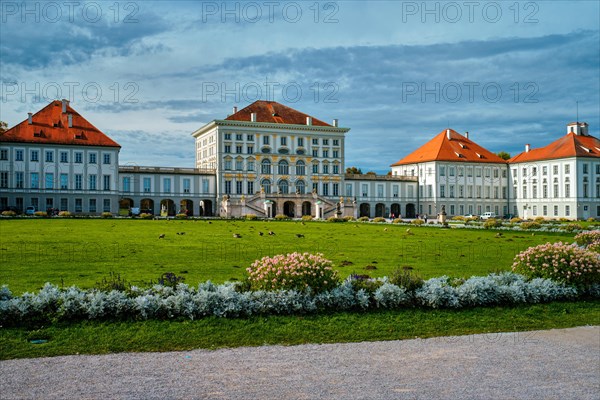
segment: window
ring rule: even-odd
[[[498,187],[494,187],[494,198],[497,199],[499,198],[499,189]]]
[[[339,174],[339,165],[335,164],[333,166],[333,174]]]
[[[236,148],[236,153],[238,154],[242,154],[243,152],[243,146],[241,145],[237,145]]]
[[[543,215],[546,216],[547,216],[547,207],[545,204],[543,207]]]
[[[54,153],[51,151],[46,151],[45,154],[45,161],[48,162],[53,162],[53,157]]]
[[[224,139],[227,140],[231,140],[231,134],[229,133],[225,133],[224,135]]]
[[[314,194],[315,193],[318,193],[319,186],[318,182],[314,182],[312,185]]]
[[[283,146],[287,146],[287,137],[281,137],[280,140],[280,145]]]
[[[97,179],[96,175],[89,175],[88,184],[88,189],[91,190],[96,190],[97,186]]]
[[[30,184],[32,189],[39,189],[39,176],[37,172],[32,172],[30,175]]]
[[[15,173],[15,185],[17,189],[21,189],[24,188],[24,172],[23,172],[20,171]]]
[[[19,149],[15,151],[15,161],[24,161],[24,150]]]
[[[328,174],[329,172],[329,165],[327,164],[323,164],[323,174]]]
[[[449,167],[449,176],[455,176],[455,168],[453,167]]]
[[[368,184],[362,184],[362,196],[364,197],[368,197]]]
[[[319,144],[318,142],[318,138],[313,138],[312,140],[312,144],[314,145],[318,145]]]
[[[449,196],[450,198],[454,198],[455,196],[454,197],[454,192],[455,186],[453,185],[449,185]]]
[[[312,151],[312,155],[313,157],[317,157],[319,156],[319,152],[318,149],[313,149]]]
[[[445,166],[440,166],[440,176],[445,176],[445,172],[446,170]]]
[[[570,184],[566,183],[565,186],[565,197],[568,198],[570,197]]]
[[[324,196],[329,196],[329,183],[323,183],[322,186],[322,192]]]
[[[227,194],[231,194],[232,192],[232,181],[230,180],[226,180],[225,183],[225,193]]]
[[[67,211],[68,209],[68,199],[66,198],[61,198],[60,203],[60,211]]]
[[[209,179],[202,179],[202,187],[203,193],[208,193],[209,191]]]
[[[445,185],[440,185],[440,196],[441,198],[445,198]]]
[[[52,173],[46,173],[45,176],[45,189],[53,189],[54,185],[54,174]]]
[[[287,180],[281,180],[279,183],[278,188],[279,192],[283,194],[288,194],[289,190],[289,185]]]
[[[567,205],[565,207],[565,216],[570,216],[570,207],[571,206]]]
[[[231,153],[231,146],[230,144],[226,144],[225,146],[224,144],[224,153]]]
[[[263,179],[261,182],[261,186],[264,191],[266,194],[270,194],[271,192],[271,184],[270,180],[266,179]]]
[[[66,152],[61,151],[60,154],[60,162],[63,163],[67,163],[68,161],[68,153]]]
[[[254,194],[254,182],[250,181],[248,182],[247,183],[247,193],[250,194]]]
[[[144,178],[143,179],[143,190],[146,194],[147,193],[151,192],[151,178],[146,177]]]
[[[382,198],[384,195],[384,186],[382,184],[378,184],[377,187],[377,197]]]
[[[236,140],[241,141],[243,140],[243,135],[241,134],[236,134]]]
[[[83,153],[79,152],[77,152],[73,155],[75,155],[75,163],[79,163],[78,164],[82,163]]]
[[[111,210],[111,203],[110,199],[104,199],[103,202],[103,212],[110,212]]]
[[[570,166],[571,165],[567,164],[564,166],[564,170],[565,174],[569,174],[570,172]]]
[[[269,136],[263,136],[263,144],[265,145],[269,145]]]
[[[537,216],[537,207],[535,204],[532,208],[532,210],[533,216]]]
[[[459,167],[458,170],[458,175],[459,177],[463,177],[464,175],[464,169],[463,167]]]
[[[393,185],[392,188],[392,196],[396,198],[399,197],[399,185]]]
[[[0,149],[0,160],[8,160],[8,150],[6,149]]]
[[[240,171],[243,170],[243,159],[236,159],[236,170]]]
[[[507,187],[502,187],[502,198],[505,199],[507,198]]]
[[[559,212],[558,205],[554,205],[554,211],[553,215],[556,216],[558,216],[558,210]]]
[[[103,175],[103,190],[106,191],[110,191],[111,189],[111,176],[109,175]]]
[[[89,163],[92,164],[96,164],[97,160],[97,154],[95,153],[89,153]]]
[[[464,186],[462,185],[460,185],[458,186],[459,192],[458,194],[459,198],[463,198],[464,196]]]
[[[166,193],[170,193],[171,191],[171,179],[169,178],[163,178],[163,192]]]
[[[339,146],[339,139],[333,139],[333,145],[335,146]]]
[[[503,169],[502,172],[502,178],[506,178],[507,177],[507,173],[506,169]]]
[[[122,181],[123,189],[124,192],[130,192],[130,177],[123,177]]]
[[[583,172],[583,174],[588,174],[588,169],[589,165],[587,163],[583,163],[585,164],[582,164]]]
[[[303,147],[304,145],[304,139],[302,138],[298,138],[297,141],[297,146],[299,147]]]
[[[34,162],[38,162],[39,160],[39,151],[35,150],[32,150],[30,153],[30,161]]]
[[[296,175],[305,175],[305,163],[302,161],[300,160],[296,162]]]
[[[339,151],[337,150],[333,150],[333,157],[335,158],[339,158]]]
[[[537,167],[532,167],[532,174],[533,176],[537,176]]]
[[[242,194],[243,192],[243,181],[236,181],[236,194]]]
[[[296,192],[300,194],[305,194],[306,188],[305,182],[302,180],[300,180],[296,182]]]
[[[183,181],[183,192],[186,193],[190,193],[191,184],[191,180],[188,178],[184,178]]]
[[[271,174],[271,162],[267,159],[266,159],[262,161],[261,166],[261,173],[264,174]]]
[[[278,174],[281,175],[288,175],[289,173],[289,165],[287,161],[285,160],[281,160],[278,165]]]
[[[328,158],[329,156],[328,154],[329,150],[323,150],[323,157]]]
[[[476,177],[481,177],[482,175],[482,173],[481,168],[477,168],[475,169]]]
[[[312,168],[312,173],[314,174],[318,174],[319,172],[319,168],[318,163],[313,163]]]
[[[558,165],[553,165],[553,174],[556,175],[558,174]]]
[[[67,190],[68,188],[68,174],[64,173],[61,173],[60,176],[60,189],[63,190]]]
[[[75,201],[75,212],[82,212],[82,199],[80,198],[76,198]]]
[[[548,187],[547,185],[543,185],[543,195],[542,193],[543,198],[548,198]]]
[[[346,191],[345,195],[348,197],[352,197],[353,195],[353,191],[352,189],[353,185],[349,183],[347,183],[346,186]]]
[[[247,166],[248,171],[254,171],[255,169],[255,162],[253,161],[248,161]]]
[[[247,141],[254,141],[254,135],[252,134],[248,134],[247,137]]]
[[[496,168],[494,168],[493,172],[493,176],[494,178],[498,178],[499,176],[499,170]]]
[[[532,190],[532,198],[537,198],[537,185],[533,185]]]
[[[96,212],[96,199],[89,199],[89,212]]]
[[[4,171],[0,172],[0,188],[8,188],[8,173],[7,171]]]
[[[253,146],[249,146],[251,145],[247,146],[247,154],[253,154]]]
[[[524,186],[522,188],[522,196],[523,198],[527,198],[527,188],[528,187]]]
[[[327,145],[329,145],[329,139],[323,139],[322,141],[324,146]]]
[[[542,175],[547,175],[547,166],[543,166],[542,169]]]
[[[230,159],[225,159],[224,162],[224,170],[231,170],[232,168],[232,160]]]

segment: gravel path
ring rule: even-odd
[[[0,399],[325,399],[600,399],[600,326],[544,331],[477,335],[396,341],[317,345],[279,346],[159,353],[126,353],[96,356],[72,356],[4,361],[0,362]]]

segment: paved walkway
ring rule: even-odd
[[[38,359],[0,361],[0,399],[317,399],[600,399],[600,326],[543,331],[479,335],[398,341],[340,344],[260,347],[161,353],[129,353],[98,356],[68,356]]]

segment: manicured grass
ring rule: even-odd
[[[194,285],[209,279],[216,282],[243,278],[246,267],[257,258],[296,251],[321,252],[334,262],[343,277],[356,273],[377,277],[387,275],[396,267],[411,266],[424,278],[445,275],[464,277],[509,269],[514,255],[530,246],[547,242],[572,241],[574,234],[515,232],[503,231],[501,237],[496,237],[497,231],[411,227],[409,235],[406,225],[353,223],[246,221],[205,221],[106,219],[6,219],[0,220],[0,284],[8,284],[14,294],[40,289],[45,282],[68,286],[92,287],[111,272],[117,273],[133,284],[145,285],[167,271],[184,276],[187,283]],[[241,238],[234,238],[233,233],[239,233]],[[268,236],[269,231],[275,232],[275,236]],[[299,239],[296,234],[305,235]]]
[[[165,351],[186,350],[199,348],[214,349],[222,347],[257,346],[268,344],[294,345],[308,343],[325,343],[407,339],[492,332],[513,332],[600,324],[600,300],[571,302],[556,302],[548,304],[508,307],[477,308],[462,310],[434,310],[412,309],[363,313],[348,312],[322,315],[273,317],[258,317],[246,319],[227,319],[209,318],[193,321],[89,322],[55,325],[35,330],[23,328],[0,328],[0,359],[24,358],[73,354],[100,354],[118,352]],[[535,335],[525,334],[513,337],[514,341],[535,340]],[[32,339],[44,339],[49,341],[43,344],[31,344]]]

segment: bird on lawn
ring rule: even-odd
[[[233,236],[235,238],[241,238],[241,235],[237,233],[234,233]]]
[[[161,239],[165,238],[165,234],[163,233],[164,234],[160,234],[158,238]]]
[[[272,231],[270,231],[267,233],[271,236],[275,235],[276,234]]]
[[[299,238],[303,238],[306,237],[302,234],[296,234],[296,237]]]
[[[261,231],[259,231],[259,235],[262,236],[265,234]]]

